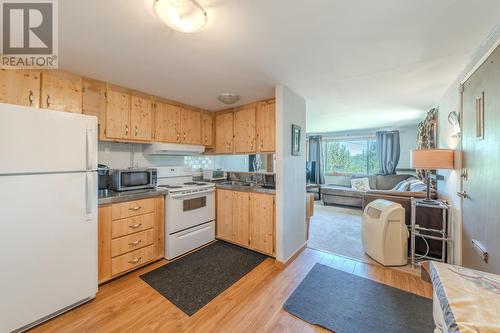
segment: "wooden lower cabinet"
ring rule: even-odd
[[[232,240],[237,243],[243,246],[250,246],[250,216],[249,212],[250,206],[250,193],[246,192],[233,192],[232,200],[233,210],[233,218],[232,225],[233,227]]]
[[[216,234],[217,238],[237,244],[271,256],[275,256],[275,202],[274,195],[249,192],[242,192],[229,190],[217,189],[216,224]]]
[[[273,195],[253,193],[250,198],[249,218],[250,232],[250,248],[268,254],[274,254],[275,207],[275,198]]]
[[[164,257],[164,196],[99,206],[98,231],[98,282],[102,283],[153,261]]]

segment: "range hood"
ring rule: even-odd
[[[143,152],[144,154],[149,155],[159,155],[182,156],[187,156],[198,155],[204,152],[205,147],[201,145],[193,145],[170,143],[151,143]]]

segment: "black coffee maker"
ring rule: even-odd
[[[98,170],[97,168],[98,178],[98,188],[99,194],[100,196],[105,195],[107,195],[109,191],[109,170],[110,170],[108,166],[102,164],[98,164]]]

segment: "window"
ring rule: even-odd
[[[379,167],[376,149],[376,140],[372,138],[362,138],[364,139],[341,140],[323,140],[325,159],[325,173],[342,173],[365,174],[374,174],[379,172]]]

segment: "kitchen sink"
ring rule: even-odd
[[[224,185],[239,186],[255,186],[255,184],[247,182],[233,181],[227,181],[220,184]]]

